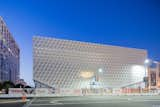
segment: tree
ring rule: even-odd
[[[27,85],[27,86],[24,87],[26,88],[32,88],[32,87]]]
[[[15,88],[15,84],[13,82],[9,81],[5,81],[4,83],[3,81],[3,86],[2,86],[4,90],[5,88],[5,93],[8,94],[9,88]]]
[[[1,82],[0,83],[0,92],[2,90],[3,86]]]
[[[27,94],[31,94],[35,91],[34,90],[31,86],[27,85],[28,86],[25,86],[24,90]]]
[[[23,88],[26,87],[22,84],[17,84],[16,83],[15,88]]]

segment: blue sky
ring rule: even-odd
[[[13,35],[17,42],[21,50],[21,78],[24,78],[29,84],[33,84],[32,79],[32,36],[36,35],[54,37],[66,39],[99,43],[103,44],[116,45],[128,47],[147,49],[149,54],[149,58],[156,60],[160,60],[160,0],[13,0],[0,0],[0,16],[2,16],[6,23],[10,31]]]

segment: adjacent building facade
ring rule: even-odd
[[[135,84],[143,81],[143,78],[145,75],[146,70],[145,69],[144,62],[147,57],[147,51],[142,49],[128,48],[116,46],[104,45],[92,43],[82,42],[69,40],[65,40],[45,37],[41,37],[35,36],[33,39],[33,77],[36,87],[43,87],[64,88],[75,89],[88,88],[118,88],[127,86],[131,84]]]
[[[5,23],[2,18],[1,16],[0,18],[0,80],[1,82],[6,81],[11,81],[15,83],[19,78],[19,66],[20,50],[17,44],[16,43],[16,42],[9,31]]]
[[[156,61],[150,61],[150,63],[148,69],[148,89],[151,90],[160,89],[160,62]]]

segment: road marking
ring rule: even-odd
[[[6,101],[0,102],[0,104],[12,103],[23,102],[25,101],[20,100],[16,100],[14,101]],[[28,101],[29,101],[29,100],[28,99]]]
[[[113,104],[117,103],[121,103],[134,102],[139,102],[152,101],[160,101],[160,100],[140,100],[138,101],[125,101],[111,102],[83,102],[79,103],[81,102],[77,103],[60,103],[46,104],[31,104],[31,106],[41,106],[54,105],[75,105],[88,104],[106,104],[113,103]]]
[[[32,100],[26,103],[23,107],[29,107],[32,103],[35,99],[36,101],[36,98],[33,98]]]
[[[147,100],[141,100],[145,102],[148,101],[160,101],[160,98],[159,100],[155,99],[156,100],[152,99],[154,100],[150,99],[145,99]]]
[[[114,103],[147,102],[147,101],[151,101],[151,102],[153,101],[154,102],[158,101],[159,103],[160,99],[157,99],[157,98],[156,99],[151,99],[151,98],[150,99],[145,99],[143,98],[143,99],[138,99],[134,97],[133,98],[113,98],[113,99],[112,98],[107,98],[107,99],[100,99],[98,98],[98,99],[95,99],[95,98],[75,98],[75,99],[72,98],[71,99],[56,99],[54,100],[54,99],[49,99],[47,100],[47,99],[37,99],[37,100],[33,100],[32,102],[34,101],[34,102],[37,102],[33,104],[32,103],[30,103],[30,106],[47,106],[47,105],[74,105],[74,104],[80,105],[80,104],[105,104],[105,103],[113,103],[114,104]],[[39,104],[40,101],[47,101],[46,105],[44,102],[43,104]],[[79,102],[67,102],[67,101],[79,101]],[[86,100],[90,100],[88,102],[82,102]],[[121,100],[121,101],[117,101],[117,100]],[[63,101],[66,101],[66,102],[63,102]],[[60,101],[62,101],[62,103]],[[36,101],[39,101],[39,102]],[[102,100],[104,100],[102,101]],[[29,106],[28,106],[29,107]]]
[[[117,102],[85,102],[79,103],[81,102],[77,103],[60,103],[46,104],[31,104],[31,106],[41,106],[54,105],[70,105],[79,104],[77,105],[82,104],[99,104],[112,103],[118,103],[129,102],[127,101],[121,101]]]
[[[52,99],[47,99],[49,100],[45,99],[38,99],[34,102],[48,101],[52,100],[55,101],[85,101],[89,99],[93,101],[97,101],[97,98],[75,98],[73,99],[54,99],[56,100]],[[112,99],[106,98],[108,99],[101,98],[99,99],[98,97],[98,100],[106,100],[104,101],[113,100],[131,100],[131,98],[118,98]]]
[[[57,100],[53,100],[55,101],[51,101],[49,102],[55,105],[62,105],[64,103],[61,103]]]
[[[133,99],[129,98],[126,100],[130,101]]]

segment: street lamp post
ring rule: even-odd
[[[148,70],[147,69],[150,63],[150,61],[151,60],[147,59],[144,61],[145,71],[144,81],[145,83],[145,88],[147,88],[149,80],[148,79]]]
[[[91,83],[89,84],[91,85],[90,88],[92,86],[94,88],[99,85],[100,72],[101,73],[103,73],[103,69],[101,68],[99,68],[97,72],[96,70],[95,76],[94,74],[93,79]]]

